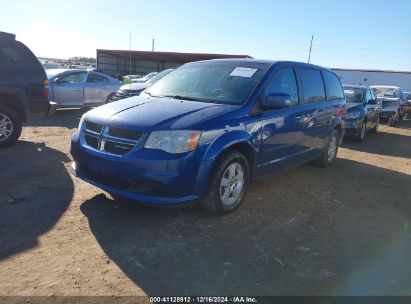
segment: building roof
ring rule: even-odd
[[[155,61],[162,62],[168,62],[183,63],[195,61],[214,59],[221,58],[252,58],[251,56],[247,55],[218,54],[194,53],[165,52],[161,52],[153,51],[154,52],[146,51],[131,51],[131,56],[133,59],[137,58],[141,60]],[[130,50],[117,50],[97,49],[97,53],[102,53],[110,55],[123,57],[128,59],[130,56]]]
[[[396,73],[411,74],[411,71],[405,71],[391,70],[387,70],[369,69],[356,69],[338,68],[330,68],[331,70],[338,71],[347,71],[364,72],[375,72],[392,73]]]

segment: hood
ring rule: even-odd
[[[146,88],[147,88],[148,84],[146,83],[131,83],[129,84],[121,85],[120,90],[126,91],[130,91],[130,90],[134,91],[138,91],[143,90]]]
[[[168,130],[191,129],[198,130],[202,129],[201,124],[208,120],[239,108],[240,106],[180,100],[167,98],[157,98],[137,96],[130,98],[124,99],[96,108],[88,112],[85,117],[86,120],[104,125],[133,130],[141,132],[147,132],[155,130]]]
[[[346,110],[349,111],[360,110],[363,106],[363,104],[361,103],[346,102]]]

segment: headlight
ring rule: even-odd
[[[155,149],[162,150],[166,152],[175,154],[187,152],[195,150],[198,144],[201,135],[201,131],[156,131],[152,132],[146,142],[144,147],[148,149]]]
[[[79,122],[78,126],[78,130],[80,130],[85,118],[85,114],[83,114]]]
[[[357,118],[361,116],[361,112],[359,111],[348,111],[346,117],[346,119],[353,119]]]

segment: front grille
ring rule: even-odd
[[[103,151],[110,154],[122,156],[132,151],[138,142],[141,137],[141,133],[136,131],[113,127],[109,127],[94,123],[86,121],[83,135],[84,137],[84,141],[87,146],[96,150]]]
[[[108,132],[109,135],[115,137],[124,138],[132,140],[139,140],[141,133],[134,131],[117,128],[111,127]]]
[[[87,145],[95,149],[98,149],[99,142],[99,138],[97,137],[86,133],[85,136],[85,138]]]
[[[130,144],[121,143],[112,141],[106,141],[105,144],[104,151],[105,151],[112,154],[119,155],[124,155],[130,152],[134,147],[134,145]]]
[[[99,124],[87,121],[85,121],[85,126],[86,130],[96,133],[100,133],[102,132],[103,126]]]

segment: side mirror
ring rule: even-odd
[[[61,83],[60,78],[56,78],[52,81],[55,83],[60,83],[60,81]]]
[[[369,99],[367,103],[371,105],[375,105],[378,104],[378,101],[375,99]]]
[[[266,96],[263,106],[263,109],[278,109],[287,107],[291,106],[291,98],[289,94],[281,93],[273,93]]]

